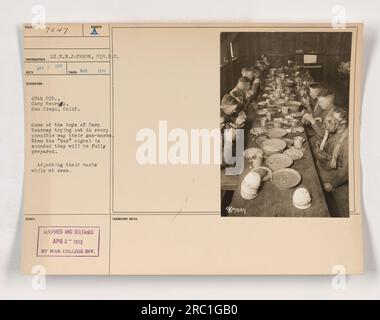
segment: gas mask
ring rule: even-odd
[[[332,114],[327,116],[325,120],[326,129],[321,143],[319,148],[322,152],[328,139],[330,134],[336,132],[340,126],[346,123],[348,121],[342,120],[340,120],[334,113]]]
[[[347,122],[345,121],[340,120],[337,116],[334,116],[334,114],[330,114],[332,115],[327,116],[326,121],[326,130],[332,133],[336,132],[339,127],[343,124]]]

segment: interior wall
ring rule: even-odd
[[[311,73],[316,81],[324,82],[337,89],[337,104],[343,104],[348,105],[348,81],[341,76],[337,70],[341,61],[350,61],[352,36],[351,32],[244,32],[242,33],[225,33],[221,35],[221,97],[232,89],[240,76],[241,67],[252,65],[257,61],[261,54],[265,54],[268,58],[272,67],[280,67],[286,64],[289,56],[295,57],[297,65],[303,65],[303,54],[317,54],[317,65],[322,67],[311,69]],[[234,43],[233,44],[235,59],[232,59],[230,52],[230,42]]]

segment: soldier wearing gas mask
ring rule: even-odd
[[[317,98],[317,102],[318,110],[313,110],[313,112],[305,113],[303,116],[302,121],[305,123],[310,123],[316,136],[323,137],[326,127],[325,119],[330,116],[334,111],[335,107],[334,103],[335,97],[335,92],[331,89],[326,88],[320,91]],[[321,120],[320,124],[317,119]]]
[[[330,192],[334,189],[348,183],[348,115],[348,109],[341,107],[336,107],[333,112],[326,116],[325,123],[325,131],[322,140],[317,142],[315,148],[315,154],[317,158],[317,168],[325,191]]]

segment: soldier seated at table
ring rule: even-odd
[[[326,130],[328,133],[323,140],[318,142],[315,146],[315,154],[317,159],[316,165],[325,193],[327,191],[326,198],[332,214],[342,216],[347,216],[349,211],[348,204],[348,138],[349,134],[348,129],[348,110],[343,107],[338,107],[326,119]]]
[[[248,92],[250,100],[251,103],[253,99],[253,98],[257,96],[259,92],[261,83],[262,83],[261,75],[261,71],[257,68],[253,66],[249,67],[248,68],[247,76],[251,81],[251,87],[249,91]]]
[[[246,115],[244,111],[241,103],[230,94],[225,94],[222,99],[220,110],[220,114],[221,130],[232,128],[239,129],[244,127],[246,119]]]
[[[289,76],[293,75],[295,73],[296,69],[296,67],[295,60],[293,56],[289,56],[287,60],[287,65],[283,68],[286,75],[287,74]]]
[[[310,112],[305,113],[303,116],[303,122],[310,123],[312,127],[315,134],[320,137],[323,137],[326,129],[326,125],[325,121],[326,117],[331,115],[335,107],[334,103],[335,95],[334,90],[326,88],[321,90],[317,101],[318,106],[318,110],[313,114]]]
[[[252,81],[254,76],[252,71],[250,67],[243,67],[241,71],[241,75],[242,77],[246,77],[250,79]]]
[[[222,135],[222,143],[221,147],[222,157],[222,166],[226,165],[224,161],[224,151],[225,145],[224,143],[225,135],[229,135],[228,138],[235,142],[237,131],[237,129],[243,129],[245,125],[246,119],[246,115],[242,108],[241,104],[232,96],[228,94],[223,96],[220,109],[220,127]],[[233,155],[234,153],[234,146],[230,144],[225,144],[233,149],[227,151],[230,151],[226,154]]]
[[[262,60],[265,65],[267,70],[270,68],[270,63],[267,57],[263,54],[262,53],[261,58]]]
[[[321,83],[317,82],[314,82],[310,84],[308,93],[306,90],[301,92],[302,102],[303,104],[306,108],[308,113],[312,114],[315,117],[319,116],[320,110],[318,106],[318,98],[323,89],[323,87]]]
[[[256,79],[255,80],[256,76],[255,71],[253,67],[244,67],[241,72],[243,78],[248,78],[250,81],[251,89],[249,90],[252,90],[252,88]]]
[[[248,106],[251,101],[252,97],[252,93],[250,92],[251,88],[251,80],[247,77],[240,77],[237,84],[231,91],[229,94],[238,101],[241,106],[242,106],[243,110],[247,110]]]
[[[268,67],[265,63],[263,59],[260,58],[260,60],[259,58],[255,66],[255,67],[261,71],[259,72],[263,72],[262,73],[266,71],[268,68]]]

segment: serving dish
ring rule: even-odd
[[[288,149],[283,152],[283,154],[290,156],[293,160],[298,160],[302,158],[303,158],[304,154],[302,150],[294,148],[290,149]]]
[[[289,156],[284,154],[274,154],[272,155],[266,159],[266,163],[268,167],[274,171],[281,169],[290,167],[293,163],[293,159]]]
[[[267,132],[268,137],[273,138],[281,138],[287,135],[287,131],[285,129],[281,128],[271,128],[273,129],[269,129]]]
[[[262,141],[261,145],[263,150],[265,154],[269,156],[277,153],[281,153],[286,147],[286,142],[280,139],[266,139]]]
[[[255,172],[256,172],[260,175],[261,179],[261,181],[265,182],[266,181],[270,179],[271,179],[272,175],[272,170],[267,167],[261,166],[261,167],[253,169],[251,170]]]
[[[300,174],[296,170],[288,168],[283,168],[285,169],[280,169],[275,172],[272,173],[272,177],[271,179],[272,183],[278,187],[280,189],[288,189],[292,188],[296,186],[301,182],[302,178]]]

